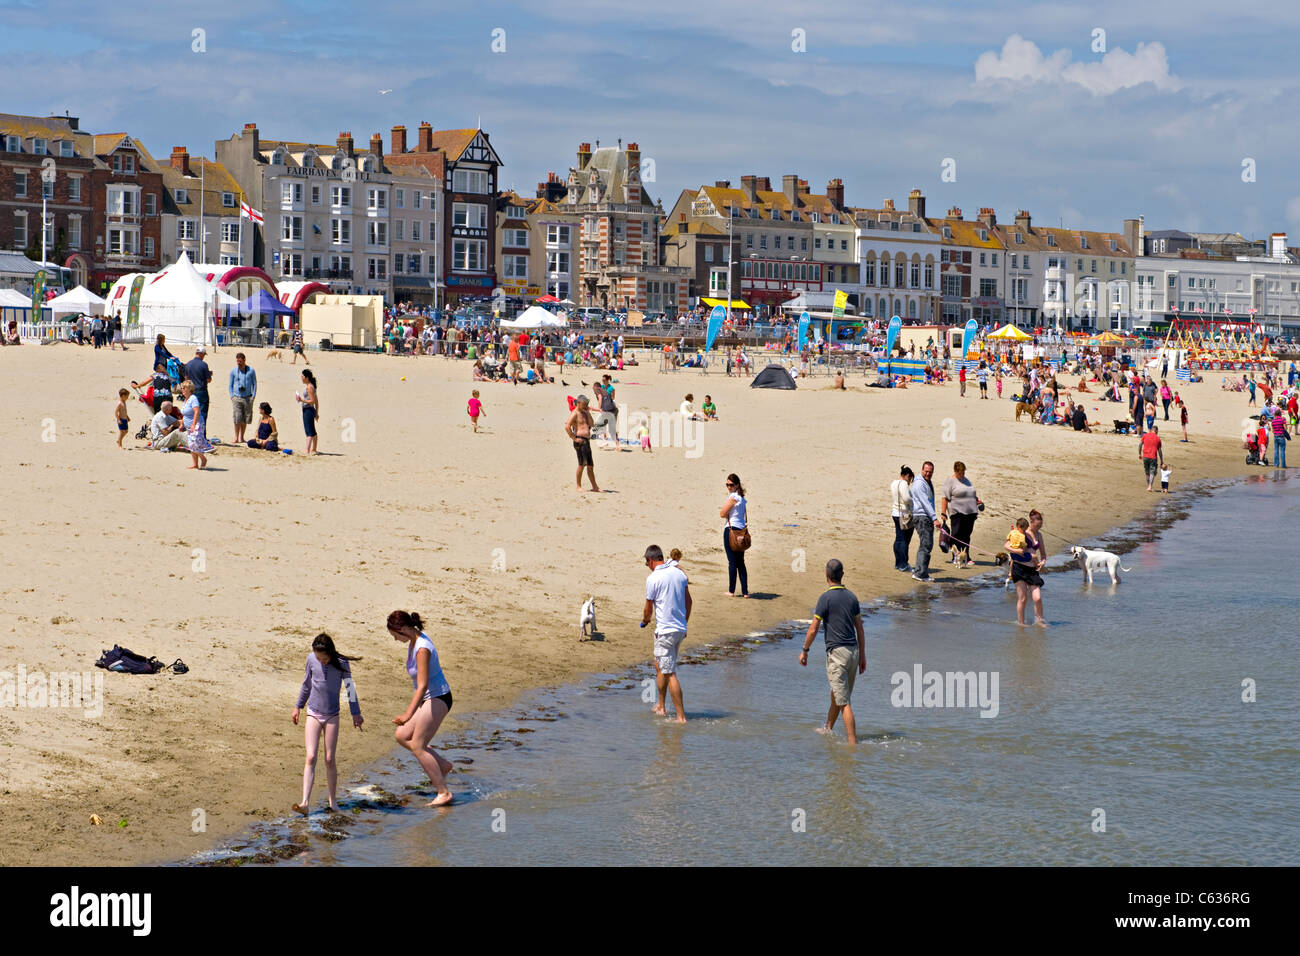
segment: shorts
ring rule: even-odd
[[[1039,588],[1044,585],[1043,579],[1036,569],[1032,564],[1013,561],[1011,565],[1011,579],[1013,583],[1023,582],[1032,587]]]
[[[827,675],[834,704],[841,707],[849,705],[858,669],[860,649],[856,647],[838,646],[827,650]]]
[[[649,436],[643,436],[640,440],[641,448],[647,450],[651,450],[651,444]]]
[[[118,419],[118,430],[122,432],[128,431],[129,427],[129,421],[126,419]]]
[[[232,396],[233,412],[233,424],[238,425],[245,425],[251,423],[252,409],[252,399],[247,397]]]
[[[1146,477],[1153,478],[1158,474],[1158,459],[1154,458],[1142,458]]]
[[[309,708],[305,711],[309,717],[313,718],[322,723],[328,723],[331,721],[337,722],[339,718],[339,714],[338,713],[328,716],[320,714]]]
[[[316,416],[316,409],[310,405],[304,405],[302,413],[305,434],[307,438],[316,437],[317,434],[315,426]]]
[[[573,443],[577,456],[579,467],[586,466],[590,466],[594,467],[594,462],[591,450],[591,444],[589,439],[575,439]]]
[[[521,362],[518,360],[510,360],[509,365],[511,372],[517,374],[521,372]]]
[[[985,381],[981,381],[979,384],[980,389],[982,392],[986,392],[989,384]]]
[[[673,630],[654,634],[654,658],[660,672],[665,675],[675,674],[680,646],[686,635],[685,630]]]
[[[293,344],[291,347],[293,352],[299,354],[303,354],[303,346],[300,344]]]

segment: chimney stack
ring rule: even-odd
[[[1017,227],[1027,232],[1031,230],[1031,218],[1029,213],[1025,210],[1018,210],[1015,217],[1015,223]]]
[[[799,180],[797,175],[788,174],[782,176],[782,192],[786,199],[794,206],[798,206],[798,184]]]
[[[953,206],[948,209],[946,218],[956,220],[961,220],[963,217],[963,213],[960,207]]]
[[[844,205],[844,187],[842,179],[837,178],[829,181],[827,185],[827,197],[831,201],[832,205],[838,209],[842,209]]]
[[[407,140],[407,131],[404,125],[392,126],[391,133],[391,153],[400,155],[406,152]]]
[[[433,151],[432,142],[432,126],[427,122],[423,122],[418,126],[417,137],[417,144],[416,151],[422,153],[429,153]]]
[[[893,212],[895,211],[895,206],[892,198],[886,198],[882,204],[882,211]]]
[[[378,133],[373,133],[370,139],[370,152],[378,158],[382,158],[383,153],[382,136]]]
[[[919,188],[915,188],[909,192],[909,211],[913,216],[921,219],[925,218],[926,203],[925,198],[922,192]]]
[[[1286,258],[1287,254],[1287,233],[1283,232],[1276,232],[1271,234],[1270,255],[1273,258]]]
[[[757,201],[756,195],[757,185],[757,177],[753,175],[742,175],[741,180],[741,188],[748,201],[752,203]]]
[[[995,212],[993,207],[981,207],[979,211],[979,221],[989,228],[993,228],[997,225],[996,220]]]
[[[639,145],[634,142],[628,142],[625,152],[628,172],[627,188],[627,201],[629,205],[640,205],[643,200]]]
[[[185,146],[174,146],[172,150],[170,161],[170,166],[174,169],[181,171],[184,176],[191,176],[189,161],[189,155]]]
[[[260,147],[258,127],[256,123],[245,123],[243,129],[243,136],[251,136],[252,146],[253,153],[260,152]]]
[[[725,188],[729,189],[731,185],[730,181],[717,180],[719,181],[715,181],[715,188]]]
[[[336,140],[336,146],[345,153],[348,157],[352,157],[354,154],[352,133],[348,132],[341,132]]]
[[[585,170],[591,158],[592,150],[591,143],[584,142],[579,145],[577,153],[577,169],[580,171]]]
[[[756,177],[756,188],[761,191],[772,192],[771,182],[769,177]]]

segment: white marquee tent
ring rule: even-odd
[[[0,290],[0,308],[30,308],[31,304],[31,298],[13,289],[6,288]]]
[[[75,289],[49,300],[45,305],[54,315],[67,314],[77,314],[100,315],[104,313],[106,300],[91,292],[83,286],[77,286]]]
[[[139,328],[146,342],[153,340],[158,333],[165,334],[169,344],[215,345],[215,291],[195,269],[183,251],[176,263],[160,274],[147,278],[140,297]]]
[[[567,326],[567,320],[563,317],[550,312],[541,307],[534,305],[525,310],[513,320],[502,320],[499,324],[502,329],[526,329],[563,327]]]

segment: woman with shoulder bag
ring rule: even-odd
[[[725,521],[723,540],[728,563],[729,595],[735,596],[736,579],[739,575],[741,591],[738,597],[749,598],[747,574],[744,555],[751,542],[747,524],[747,504],[743,487],[738,476],[733,473],[727,476],[726,483],[729,495],[719,513]]]
[[[911,571],[908,561],[911,540],[915,529],[912,520],[912,503],[910,485],[915,476],[909,467],[903,466],[900,470],[900,476],[891,483],[892,515],[896,533],[893,546],[895,563],[895,569],[901,571]]]

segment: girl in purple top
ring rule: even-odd
[[[325,757],[329,795],[329,810],[337,812],[337,780],[336,747],[339,729],[340,690],[346,688],[353,724],[358,730],[362,729],[363,720],[350,669],[350,662],[361,660],[356,657],[344,657],[338,653],[329,635],[322,633],[313,642],[312,651],[306,658],[306,675],[290,719],[297,725],[300,711],[305,705],[307,710],[305,733],[306,753],[301,803],[293,804],[293,810],[305,816],[309,811],[309,799],[313,787],[318,744],[323,731],[325,739]]]
[[[424,631],[419,614],[403,611],[393,611],[387,619],[387,628],[395,640],[406,642],[408,646],[406,664],[413,686],[413,696],[404,714],[393,719],[396,741],[413,753],[437,791],[437,797],[426,806],[433,807],[450,805],[454,798],[446,783],[445,776],[454,766],[434,750],[429,743],[452,707],[452,695],[439,663],[436,649]]]

